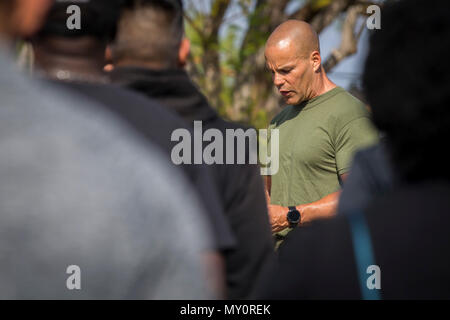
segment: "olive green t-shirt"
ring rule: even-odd
[[[319,96],[295,106],[288,106],[271,121],[268,132],[268,150],[271,150],[271,140],[270,129],[279,129],[279,168],[277,173],[272,175],[271,192],[271,203],[286,206],[294,206],[314,202],[340,189],[339,176],[347,172],[354,154],[357,150],[375,143],[378,139],[378,134],[371,122],[369,113],[363,103],[341,88],[337,87]]]

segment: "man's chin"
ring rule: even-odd
[[[283,98],[285,104],[288,105],[295,105],[299,103],[297,98],[293,97],[286,97],[288,98]]]

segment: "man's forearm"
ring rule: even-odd
[[[337,191],[337,192],[330,194],[319,200],[312,203],[307,204],[303,205],[298,205],[297,208],[301,213],[301,224],[307,223],[317,219],[326,218],[334,216],[336,213],[339,195],[341,191]]]
[[[338,199],[340,191],[332,193],[317,201],[309,204],[305,204],[296,206],[297,210],[300,210],[301,216],[300,225],[306,224],[314,220],[323,218],[327,218],[335,215],[337,207]],[[287,217],[288,208],[278,205],[269,204],[268,206],[270,222],[272,227],[272,232],[277,232],[289,227],[289,223]]]
[[[300,224],[306,224],[316,219],[326,218],[334,216],[336,213],[338,203],[338,199],[341,191],[336,192],[328,195],[317,201],[307,204],[297,205],[296,208],[301,212],[301,219]],[[270,176],[266,178],[266,197],[268,208],[270,221],[272,228],[272,232],[277,232],[286,228],[290,225],[286,217],[289,208],[278,205],[270,204],[271,181]],[[347,178],[347,173],[341,176],[343,181]]]
[[[335,215],[337,210],[338,202],[341,190],[330,194],[319,200],[309,204],[298,206],[297,207],[303,210],[299,210],[302,214],[302,218],[301,223],[307,223],[316,219],[326,218],[331,217]],[[340,175],[340,178],[344,183],[348,176],[348,173],[344,173]]]

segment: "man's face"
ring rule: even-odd
[[[289,40],[284,40],[274,45],[267,46],[265,50],[266,63],[268,68],[272,73],[272,79],[274,84],[288,105],[295,105],[309,99],[312,95],[311,91],[314,69],[309,57],[302,57],[297,53],[298,49]]]

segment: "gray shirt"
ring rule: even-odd
[[[350,170],[349,175],[344,183],[343,189],[339,199],[338,210],[338,214],[350,214],[364,210],[376,198],[391,191],[395,183],[395,175],[384,143],[380,142],[379,144],[360,151],[356,153]]]
[[[142,146],[140,139],[124,128],[120,120],[98,108],[83,108],[90,102],[64,92],[54,92],[51,88],[33,83],[18,74],[11,66],[13,62],[0,53],[0,217],[0,298],[5,299],[135,299],[202,299],[214,297],[208,289],[201,253],[210,246],[209,230],[205,227],[198,200],[178,171],[166,165],[156,150]]]

